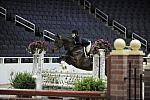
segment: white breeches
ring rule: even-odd
[[[91,48],[91,44],[92,46],[91,41],[89,41],[90,43],[85,49],[87,53],[89,53]]]

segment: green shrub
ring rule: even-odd
[[[12,80],[11,78],[11,86],[12,86],[17,89],[35,89],[36,85],[35,81],[35,77],[34,79],[31,74],[26,72],[23,73],[19,72],[19,74],[18,72]]]
[[[87,77],[82,80],[79,80],[74,83],[74,90],[83,91],[103,91],[105,88],[105,82],[104,81],[100,79],[96,79],[92,77]]]

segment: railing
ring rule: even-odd
[[[123,33],[124,33],[125,40],[127,38],[126,33],[126,27],[114,20],[113,19],[113,23],[111,24],[113,24],[113,28],[115,28],[122,32]]]
[[[147,40],[143,38],[135,33],[132,33],[132,39],[138,39],[141,43],[144,47],[145,45],[145,51],[147,51]]]
[[[108,15],[103,12],[97,8],[95,10],[95,18],[99,17],[104,21],[105,21],[107,25],[108,23]]]
[[[91,12],[91,3],[89,1],[85,0],[84,1],[84,9],[88,8],[89,12],[90,14]]]
[[[34,24],[31,22],[17,15],[15,15],[15,24],[17,24],[18,23],[31,30],[35,33],[35,24]]]
[[[137,100],[137,96],[140,96],[138,98],[140,99],[138,100],[143,100],[143,91],[144,93],[143,88],[144,88],[143,85],[143,74],[136,69],[138,68],[133,68],[132,64],[133,63],[129,62],[128,67],[128,73],[127,78],[125,75],[124,80],[128,80],[128,100]],[[133,96],[133,92],[131,92],[131,90],[134,91],[134,95]]]
[[[0,6],[0,14],[2,14],[5,18],[6,21],[7,10],[4,8]]]
[[[24,89],[0,89],[0,94],[7,95],[22,95],[37,96],[42,96],[57,97],[72,97],[83,98],[81,99],[83,100],[87,99],[88,98],[92,98],[89,100],[93,99],[96,100],[94,99],[102,100],[106,100],[106,94],[105,92],[97,91],[70,91],[62,90],[64,91],[52,90],[40,90]],[[41,98],[42,99],[38,98],[26,98],[24,100],[44,100]],[[7,99],[9,99],[9,96],[7,96]],[[12,98],[16,100],[18,98]],[[24,99],[20,98],[22,100]],[[86,99],[82,99],[84,98],[85,98]]]
[[[29,63],[33,63],[33,59],[33,57],[0,57],[0,64],[4,64],[8,63],[4,61],[7,59],[11,59],[9,60],[14,59],[15,59],[15,63],[24,63],[23,60],[26,59],[31,59],[32,61],[32,62],[26,62]],[[44,57],[44,59],[48,59],[48,63],[53,63],[53,59],[58,59],[60,57]],[[11,62],[7,62],[10,63],[11,63]],[[12,63],[13,63],[14,62],[12,62]]]
[[[54,34],[53,33],[48,31],[49,30],[43,30],[43,37],[45,37],[53,41],[56,41],[52,38],[50,37],[54,37],[56,35]]]

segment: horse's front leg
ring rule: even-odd
[[[59,62],[63,61],[67,62],[69,58],[69,61],[72,57],[66,53],[66,54],[61,56],[61,58],[60,56],[58,60]]]
[[[57,61],[58,61],[59,64],[61,61],[65,61],[66,55],[61,55],[63,56],[59,57]]]

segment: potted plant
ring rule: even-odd
[[[111,44],[107,41],[103,39],[97,39],[92,45],[92,53],[94,54],[98,54],[99,53],[99,49],[104,49],[106,54],[112,50],[112,48]]]
[[[104,86],[106,86],[104,81],[101,79],[97,79],[93,77],[87,77],[81,80],[76,81],[74,84],[74,90],[81,91],[105,91],[103,90],[107,87]]]
[[[41,51],[47,51],[48,49],[48,43],[44,41],[36,41],[31,43],[30,43],[27,49],[29,52],[29,53],[34,54],[36,54],[34,53],[38,50],[39,55],[41,53],[43,52]]]
[[[36,85],[35,80],[36,79],[32,77],[32,74],[25,72],[19,72],[13,77],[15,78],[11,78],[11,85],[13,88],[20,89],[35,89]],[[18,95],[18,97],[32,97],[30,96],[22,95]]]
[[[77,80],[74,84],[74,88],[73,89],[77,91],[99,91],[104,92],[104,90],[106,87],[105,88],[106,84],[105,86],[106,83],[101,79],[97,79],[93,77],[86,77],[81,80]],[[86,98],[79,97],[80,98],[76,98],[76,100],[79,100],[84,99]],[[91,100],[91,98],[87,98],[85,99],[87,100]]]

